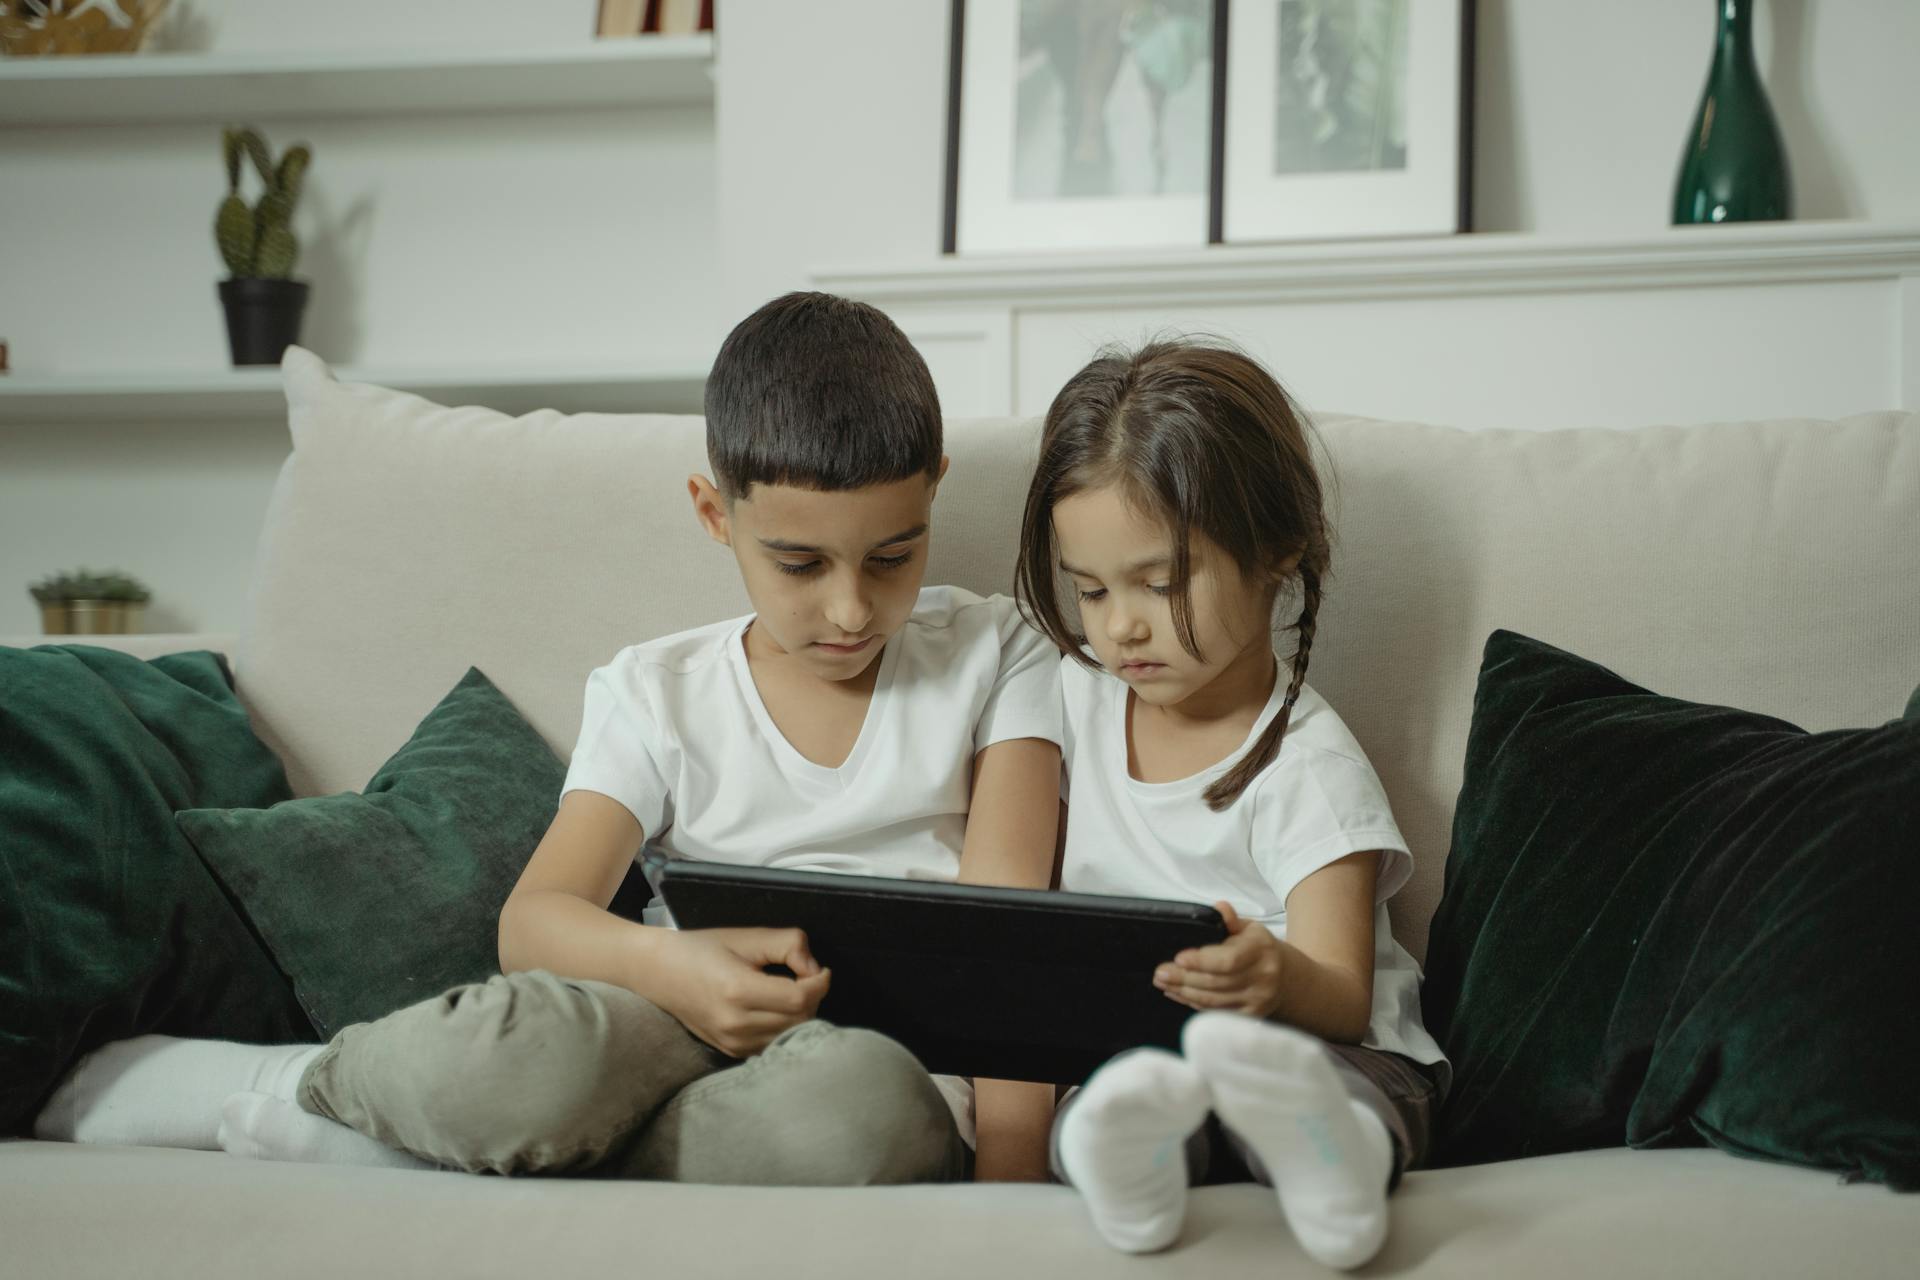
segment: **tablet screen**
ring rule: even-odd
[[[668,863],[660,875],[660,889],[679,927],[799,927],[818,961],[834,973],[818,1016],[841,1025],[870,1027],[902,1042],[934,1073],[1077,1083],[1114,1054],[1143,1045],[1177,1047],[1179,1030],[1192,1011],[1161,994],[1151,983],[1154,969],[1184,948],[1218,943],[1228,935],[1216,910],[1203,904],[744,867],[682,860]]]

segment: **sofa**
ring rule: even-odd
[[[1810,729],[1873,724],[1897,713],[1920,673],[1920,415],[1557,431],[1465,430],[1321,414],[1315,418],[1334,474],[1336,550],[1308,680],[1340,710],[1379,771],[1416,858],[1416,877],[1392,905],[1397,936],[1420,957],[1441,886],[1481,648],[1491,630],[1507,627],[1584,655],[1665,694],[1768,712]],[[513,419],[479,407],[447,408],[383,388],[338,383],[315,357],[294,348],[285,362],[293,445],[264,520],[248,617],[238,635],[139,636],[111,642],[143,656],[208,646],[228,654],[255,729],[280,755],[299,796],[358,789],[470,665],[485,671],[563,758],[577,730],[585,675],[623,645],[747,610],[729,555],[694,527],[683,482],[706,465],[699,417],[536,413]],[[1126,1258],[1098,1243],[1073,1192],[1058,1186],[927,1186],[832,1191],[631,1184],[263,1164],[214,1153],[15,1141],[0,1142],[0,1276],[27,1277],[325,1275],[1223,1276],[1313,1274],[1263,1189],[1242,1184],[1196,1190],[1182,1241],[1161,1256]],[[1406,1276],[1920,1276],[1920,1199],[1813,1170],[1698,1149],[1605,1149],[1411,1173],[1393,1200],[1390,1241],[1363,1274]],[[952,468],[937,497],[928,581],[1006,592],[1037,424],[1029,419],[951,422]]]

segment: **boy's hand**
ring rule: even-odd
[[[742,1058],[756,1054],[787,1029],[813,1017],[830,984],[830,973],[811,956],[804,933],[797,929],[727,928],[683,931],[674,936],[674,945],[664,953],[670,964],[660,1003],[702,1041],[731,1057]],[[795,977],[769,975],[764,966],[784,964]]]
[[[1241,920],[1230,904],[1223,901],[1215,904],[1231,936],[1223,943],[1183,951],[1155,971],[1154,985],[1170,998],[1195,1009],[1229,1009],[1266,1019],[1280,1006],[1291,947],[1263,926]]]

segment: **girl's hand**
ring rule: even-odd
[[[1231,936],[1223,943],[1183,951],[1156,970],[1153,984],[1171,999],[1195,1009],[1227,1009],[1266,1019],[1279,1007],[1292,948],[1263,926],[1241,920],[1229,902],[1215,903]]]
[[[797,929],[734,928],[680,931],[672,936],[674,946],[662,950],[668,966],[658,986],[660,1004],[700,1039],[728,1056],[743,1058],[757,1054],[782,1032],[812,1018],[828,989],[831,974],[810,955],[804,933]],[[773,975],[763,971],[769,965],[785,965],[795,976]]]

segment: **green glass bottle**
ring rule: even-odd
[[[1684,151],[1674,193],[1673,224],[1779,220],[1791,218],[1791,190],[1786,155],[1777,121],[1764,91],[1753,52],[1752,25],[1753,0],[1713,0],[1719,17],[1715,53],[1696,117]]]

